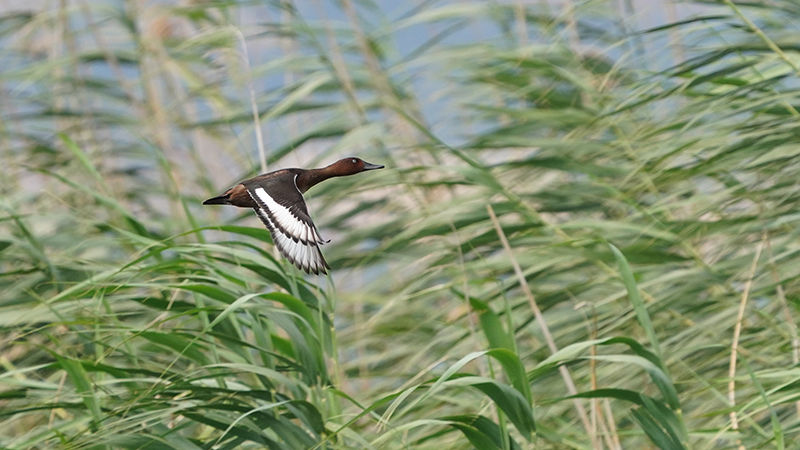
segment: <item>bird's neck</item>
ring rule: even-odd
[[[339,176],[332,170],[332,166],[328,166],[324,168],[307,170],[298,175],[296,182],[297,186],[301,193],[304,193],[315,185],[329,178]]]

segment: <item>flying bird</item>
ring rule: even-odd
[[[246,208],[253,208],[259,218],[270,232],[273,241],[283,256],[300,269],[308,273],[327,274],[326,269],[330,269],[321,252],[319,245],[327,243],[320,235],[309,214],[302,194],[318,183],[333,177],[346,176],[366,171],[385,168],[384,166],[368,163],[358,158],[350,157],[340,160],[324,168],[310,169],[291,168],[274,171],[243,181],[220,195],[204,201],[203,205],[230,205]]]

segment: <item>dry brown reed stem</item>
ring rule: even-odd
[[[53,399],[53,403],[58,403],[64,387],[66,380],[67,376],[67,372],[65,370],[60,379],[55,395]],[[60,408],[53,408],[51,411],[48,422],[48,427],[52,427],[54,423],[57,412],[62,413],[65,411]]]
[[[765,234],[756,250],[756,254],[752,262],[749,275],[744,287],[737,318],[735,325],[733,339],[731,346],[731,355],[729,368],[728,397],[731,409],[735,407],[735,380],[738,350],[742,324],[750,290],[760,256],[766,241],[766,236]],[[731,429],[735,431],[739,430],[737,414],[734,408],[730,411]],[[740,450],[745,448],[737,438],[737,445]]]
[[[609,405],[608,414],[608,418],[604,417],[604,412],[600,405],[599,399],[593,398],[590,401],[591,421],[593,433],[597,433],[598,425],[601,430],[600,436],[605,442],[608,448],[614,450],[622,450],[620,446]],[[597,335],[598,323],[596,310],[593,304],[585,302],[581,302],[576,304],[574,309],[582,311],[587,322],[588,331],[591,339],[597,339]],[[590,390],[598,389],[596,371],[596,346],[592,346],[590,349],[592,359],[590,361]],[[587,309],[591,309],[591,318],[586,312]],[[572,298],[576,300],[573,295],[569,293]],[[600,449],[603,447],[596,447]]]
[[[514,255],[509,243],[491,206],[487,204],[487,210],[490,218],[513,267],[521,287],[527,298],[536,319],[537,324],[539,325],[548,347],[553,354],[557,353],[558,349],[543,315],[536,301],[520,267]],[[598,444],[596,436],[592,431],[591,423],[587,414],[583,406],[578,399],[573,399],[574,406],[592,443],[593,448],[597,448]],[[570,395],[575,395],[578,393],[575,385],[568,370],[564,365],[559,365],[559,371]]]
[[[596,412],[598,419],[598,423],[601,430],[601,436],[609,449],[616,450],[621,450],[621,448],[618,444],[618,437],[615,428],[612,436],[612,431],[606,423],[603,411],[599,406],[600,403],[598,399],[592,399],[597,401],[596,403],[598,407],[592,412]],[[613,423],[609,419],[609,424],[613,429]],[[603,449],[600,445],[598,448]],[[614,443],[616,439],[617,444]],[[598,443],[599,445],[599,438]]]
[[[608,418],[609,435],[613,443],[610,447],[616,450],[622,450],[621,441],[620,443],[619,437],[613,417],[613,412],[611,408],[610,401],[606,397],[603,402],[605,413]]]
[[[471,339],[474,343],[476,352],[481,350],[481,344],[477,336],[478,324],[479,320],[470,305],[469,287],[469,283],[466,266],[464,259],[464,255],[460,245],[457,244],[460,240],[458,230],[453,222],[449,221],[448,225],[456,238],[455,248],[458,255],[458,262],[462,275],[462,288],[465,304],[466,314],[469,324],[469,331]],[[479,364],[478,369],[481,376],[485,376],[487,370],[485,364]]]

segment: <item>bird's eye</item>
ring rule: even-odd
[[[352,163],[355,164],[357,164],[357,160],[356,159],[352,159]]]

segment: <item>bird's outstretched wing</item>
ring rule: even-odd
[[[253,209],[270,232],[274,243],[282,254],[293,264],[307,273],[326,274],[326,269],[330,268],[322,255],[319,245],[327,242],[319,234],[307,210],[305,202],[293,179],[291,184],[296,189],[285,189],[286,183],[277,183],[278,179],[253,181],[244,184],[257,207]],[[288,173],[284,176],[297,177],[292,173]]]

